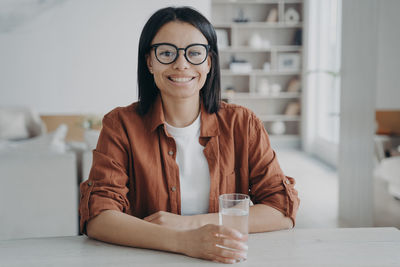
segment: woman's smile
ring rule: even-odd
[[[170,75],[172,76],[168,76],[168,79],[173,82],[178,83],[186,83],[190,82],[196,78],[196,76],[176,76]]]

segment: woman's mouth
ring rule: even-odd
[[[189,82],[195,78],[196,77],[173,77],[169,76],[168,79],[174,82],[180,83],[184,83]]]

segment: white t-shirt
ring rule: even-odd
[[[198,117],[191,125],[183,128],[177,128],[165,123],[167,132],[175,139],[177,152],[176,155],[176,161],[179,168],[180,189],[181,195],[181,215],[191,215],[208,213],[210,186],[210,177],[208,163],[203,152],[204,147],[200,145],[199,141],[200,131],[200,113]]]

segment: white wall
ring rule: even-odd
[[[141,30],[148,17],[159,8],[170,5],[186,5],[194,7],[210,19],[210,0],[203,1],[189,0],[150,0],[142,1],[120,0],[99,0],[93,1],[67,0],[46,10],[28,21],[9,31],[0,31],[0,106],[16,106],[26,105],[34,108],[42,114],[104,113],[117,106],[127,105],[137,99],[136,71],[138,42]]]
[[[399,16],[400,6],[400,1],[396,0],[379,0],[378,39],[378,69],[377,84],[376,107],[378,109],[400,109],[400,30]]]

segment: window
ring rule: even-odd
[[[337,149],[339,141],[339,132],[340,118],[339,114],[340,106],[340,68],[341,16],[341,0],[327,0],[323,1],[315,0],[310,0],[308,8],[309,16],[308,41],[309,45],[307,67],[307,81],[309,90],[309,94],[307,102],[309,106],[307,120],[311,120],[309,127],[306,131],[309,141],[309,152],[312,152],[332,165],[336,165],[337,153]]]

